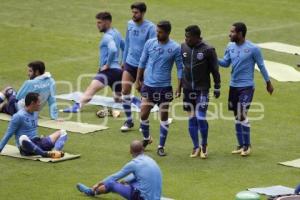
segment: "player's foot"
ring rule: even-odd
[[[120,128],[121,132],[125,132],[129,131],[134,127],[134,123],[131,121],[127,121],[129,120],[125,121],[122,127]]]
[[[241,156],[246,156],[250,155],[251,151],[251,150],[250,146],[244,146],[241,153]]]
[[[95,195],[94,191],[90,188],[84,185],[85,184],[78,183],[76,186],[79,191],[87,195],[88,196],[95,196]]]
[[[164,147],[159,147],[157,150],[157,155],[161,156],[162,157],[167,155],[165,152]]]
[[[63,110],[63,112],[68,113],[78,113],[80,110],[80,104],[78,103],[74,103],[72,107],[67,108]]]
[[[190,155],[191,158],[194,158],[200,156],[200,155],[201,150],[199,146],[198,148],[194,149],[193,150],[191,154]]]
[[[208,145],[202,145],[200,154],[200,158],[205,159],[208,157],[207,146]]]
[[[54,151],[48,151],[47,153],[47,157],[52,158],[62,158],[64,156],[64,152],[60,151],[52,150]]]
[[[231,152],[233,154],[241,154],[242,150],[243,152],[243,147],[241,146],[237,146],[236,149]]]
[[[150,135],[148,139],[144,139],[143,142],[143,147],[145,148],[150,144],[152,143],[152,138]]]

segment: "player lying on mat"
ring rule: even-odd
[[[67,135],[66,131],[62,130],[57,131],[50,135],[46,137],[39,137],[37,132],[38,116],[38,112],[40,108],[41,104],[40,95],[37,93],[31,93],[31,92],[26,95],[25,100],[25,107],[12,116],[12,118],[8,126],[8,128],[5,134],[0,142],[0,153],[7,143],[10,138],[15,134],[15,142],[20,151],[21,155],[27,156],[32,155],[39,155],[43,157],[58,158],[65,156],[61,150],[63,149],[64,145],[67,140]]]

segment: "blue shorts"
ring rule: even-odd
[[[208,107],[209,99],[209,91],[207,90],[195,90],[183,89],[183,110],[188,112],[198,110],[204,112],[206,112]]]
[[[141,89],[141,96],[151,102],[155,104],[159,105],[163,103],[170,102],[173,100],[173,93],[172,86],[164,87],[152,87],[145,85],[143,85]]]
[[[43,138],[37,137],[36,137],[30,140],[32,141],[32,142],[40,148],[45,151],[51,151],[54,147],[54,145],[51,140],[49,136],[45,137],[41,137]],[[20,151],[21,155],[29,156],[30,155],[35,155],[31,153],[33,152],[29,152],[24,149],[20,146]]]
[[[121,85],[122,75],[123,71],[120,69],[114,68],[110,69],[111,68],[101,71],[100,70],[94,78],[94,80],[97,80],[106,86],[110,86],[113,91],[116,92],[121,92],[122,88]]]
[[[243,113],[248,111],[253,98],[254,92],[254,87],[250,86],[251,87],[230,87],[228,101],[228,109],[232,111],[234,111],[235,115],[239,112]]]
[[[138,68],[137,66],[133,66],[127,63],[125,63],[124,67],[124,71],[126,71],[131,75],[135,82],[136,79]]]

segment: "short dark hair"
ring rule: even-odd
[[[34,92],[30,92],[26,95],[25,100],[25,106],[29,106],[32,102],[37,102],[39,98],[39,94]]]
[[[147,9],[147,7],[145,3],[143,2],[136,2],[131,5],[131,9],[136,9],[140,11],[141,13],[145,13]]]
[[[45,70],[45,66],[44,62],[37,60],[38,61],[33,61],[28,64],[28,67],[32,69],[34,73],[37,71],[40,73],[38,74],[44,74]]]
[[[235,27],[235,31],[238,32],[242,32],[242,36],[245,37],[247,32],[247,28],[245,24],[246,23],[241,22],[237,22],[233,24],[234,25],[231,25]]]
[[[163,21],[158,22],[157,27],[163,30],[168,33],[172,32],[171,31],[171,23],[168,21],[165,20]]]
[[[95,15],[96,19],[103,20],[107,20],[112,21],[112,14],[111,16],[110,12],[105,11],[103,12],[99,12],[96,16]]]
[[[201,34],[201,30],[200,30],[199,26],[195,25],[191,25],[187,27],[186,26],[185,32],[191,34],[189,35],[195,36],[200,38]]]

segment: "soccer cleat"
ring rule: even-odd
[[[241,156],[246,156],[250,155],[251,151],[251,150],[250,146],[244,146],[241,153]]]
[[[111,112],[112,113],[110,113],[113,118],[117,118],[120,117],[121,113],[121,111],[120,110],[112,109]]]
[[[152,138],[153,137],[149,136],[149,139],[144,139],[143,142],[143,147],[145,148],[150,144],[153,142]]]
[[[78,113],[80,110],[80,104],[78,103],[74,103],[72,107],[67,108],[63,110],[63,112],[68,113]]]
[[[122,127],[120,128],[121,132],[125,132],[129,131],[134,127],[134,123],[131,121],[127,121],[129,120],[125,121]]]
[[[95,195],[94,191],[90,188],[84,185],[85,184],[78,183],[76,186],[79,191],[87,195],[88,196],[95,196]]]
[[[194,158],[200,156],[200,155],[201,150],[199,146],[198,148],[194,149],[193,150],[191,154],[190,155],[191,158]]]
[[[243,150],[243,147],[241,146],[237,146],[236,149],[231,152],[233,154],[241,154]]]
[[[159,147],[157,150],[157,155],[161,156],[162,157],[167,155],[165,152],[164,147]]]
[[[205,159],[208,157],[207,146],[208,145],[202,145],[201,151],[200,154],[200,158]]]
[[[48,151],[47,153],[47,157],[52,158],[62,158],[64,156],[64,152],[60,151],[52,150],[54,151]]]

